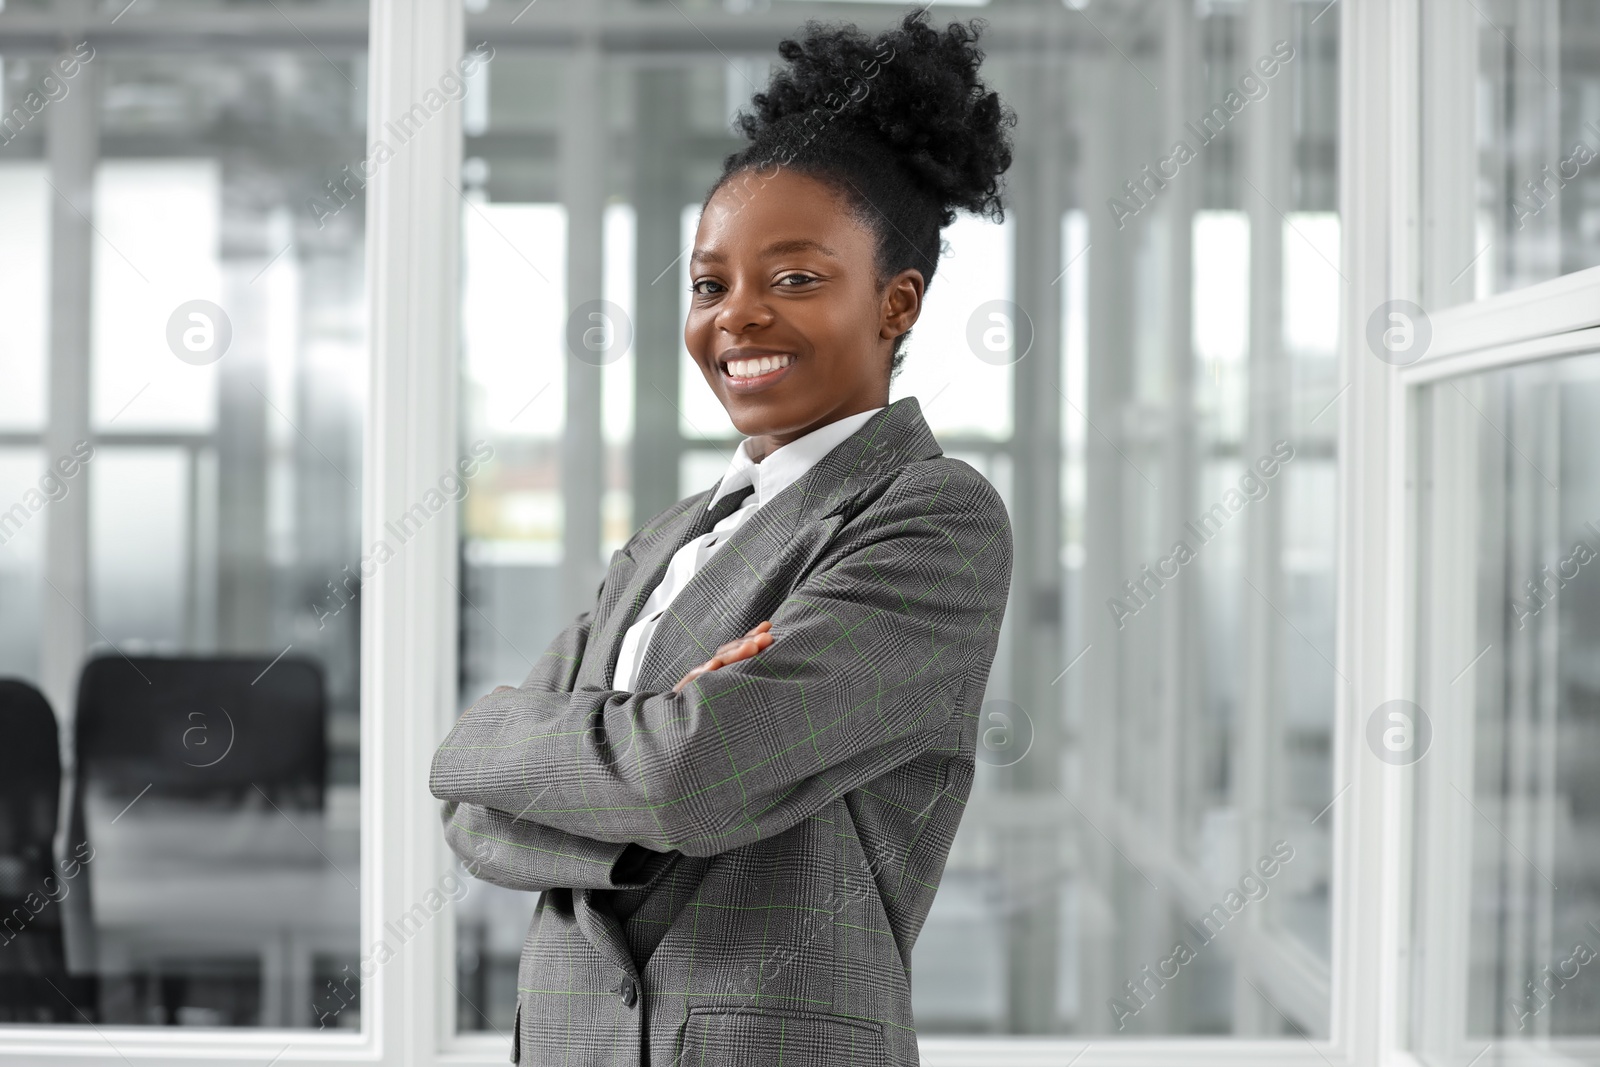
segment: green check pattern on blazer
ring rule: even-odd
[[[491,883],[541,892],[520,961],[514,1062],[539,1065],[911,1065],[919,1063],[909,987],[912,948],[927,916],[971,787],[980,709],[1009,592],[1013,552],[1009,517],[997,490],[967,463],[944,456],[911,396],[878,413],[743,523],[682,590],[650,643],[633,693],[608,689],[623,634],[679,547],[709,527],[706,490],[665,510],[615,553],[595,604],[558,635],[520,688],[484,697],[462,716],[434,755],[430,779],[451,849]],[[754,657],[706,674],[675,695],[671,688],[719,645],[770,618],[774,642]]]

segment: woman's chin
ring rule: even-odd
[[[758,436],[775,434],[786,429],[793,420],[788,417],[788,406],[771,397],[759,395],[743,396],[720,396],[724,408],[737,430],[746,436]]]

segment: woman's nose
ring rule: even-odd
[[[766,301],[764,292],[755,286],[740,284],[733,287],[719,309],[714,324],[725,332],[736,335],[752,328],[760,328],[771,324],[775,316]]]

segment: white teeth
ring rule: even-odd
[[[751,377],[758,376],[787,365],[792,362],[794,357],[787,355],[781,356],[768,356],[730,360],[728,364],[728,373],[733,377]]]

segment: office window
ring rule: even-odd
[[[1477,206],[1473,223],[1473,258],[1449,284],[1456,299],[1483,298],[1600,264],[1600,200],[1590,179],[1600,152],[1600,68],[1586,42],[1600,24],[1595,6],[1574,1],[1529,3],[1496,0],[1477,8],[1471,21],[1476,45],[1476,82],[1467,98],[1477,113],[1472,126],[1478,153]]]
[[[1001,489],[1020,535],[1014,598],[983,711],[988,746],[938,896],[916,950],[914,996],[921,1035],[1327,1035],[1332,879],[1332,785],[1334,568],[1329,496],[1336,466],[1336,417],[1316,418],[1338,391],[1337,22],[1304,3],[1251,5],[1113,5],[1101,12],[988,5],[985,76],[1022,115],[1005,222],[957,219],[889,398],[915,395],[946,452],[972,463]],[[689,256],[703,194],[739,143],[728,122],[766,78],[775,41],[799,27],[801,4],[705,9],[562,3],[467,6],[467,38],[491,43],[495,56],[467,95],[463,142],[462,450],[486,432],[485,409],[528,406],[526,440],[494,439],[495,457],[463,503],[460,707],[523,676],[554,634],[590,603],[610,552],[652,514],[716,481],[740,438],[683,347]],[[510,1032],[513,982],[534,898],[480,885],[456,909],[455,1028]],[[891,5],[833,4],[806,9],[876,28],[899,18]],[[1171,981],[1137,986],[1187,936],[1200,949]],[[1188,536],[1197,558],[1151,583],[1142,576]],[[1247,906],[1191,933],[1243,881],[1252,887]],[[1027,541],[1043,535],[1059,546],[1060,566],[1040,569]],[[1195,156],[1144,176],[1172,152],[1173,132],[1189,139]],[[505,221],[538,212],[565,223],[545,234]],[[487,341],[487,321],[506,322],[504,337]]]
[[[1594,1062],[1600,1001],[1588,974],[1600,944],[1594,782],[1594,595],[1588,565],[1600,543],[1591,527],[1600,509],[1593,466],[1597,368],[1594,309],[1600,306],[1593,190],[1585,178],[1597,151],[1597,68],[1586,42],[1596,25],[1593,7],[1580,4],[1489,4],[1470,11],[1430,2],[1422,8],[1432,36],[1467,46],[1430,51],[1422,65],[1424,122],[1439,138],[1469,135],[1478,165],[1453,171],[1431,158],[1422,170],[1427,221],[1418,304],[1380,307],[1408,343],[1383,354],[1407,392],[1410,560],[1414,686],[1373,711],[1367,738],[1413,797],[1405,977],[1411,1005],[1403,1040],[1424,1063],[1530,1059]]]
[[[359,671],[362,443],[367,373],[363,198],[342,168],[365,155],[365,13],[356,6],[340,40],[249,40],[227,5],[149,3],[86,21],[63,4],[8,5],[0,44],[0,282],[7,316],[0,351],[0,673],[40,693],[28,720],[50,744],[8,747],[7,790],[31,782],[41,814],[55,809],[54,834],[8,807],[2,973],[31,983],[5,986],[3,1021],[91,1027],[359,1028],[360,981],[343,982],[360,960]],[[195,48],[193,19],[210,20],[206,48]],[[25,890],[43,886],[50,904],[27,906]],[[66,781],[59,810],[49,785]]]
[[[1390,729],[1400,730],[1415,761],[1422,833],[1416,843],[1418,924],[1429,962],[1417,969],[1420,1010],[1413,1031],[1422,1050],[1437,1055],[1501,1045],[1509,1052],[1546,1042],[1578,1059],[1600,1033],[1600,996],[1585,972],[1599,950],[1600,880],[1594,872],[1596,697],[1597,599],[1587,571],[1600,549],[1593,525],[1600,514],[1600,474],[1595,469],[1594,419],[1600,400],[1600,356],[1589,354],[1490,371],[1429,385],[1421,393],[1425,516],[1422,683],[1417,703],[1398,703]],[[1463,470],[1442,448],[1463,449]]]

